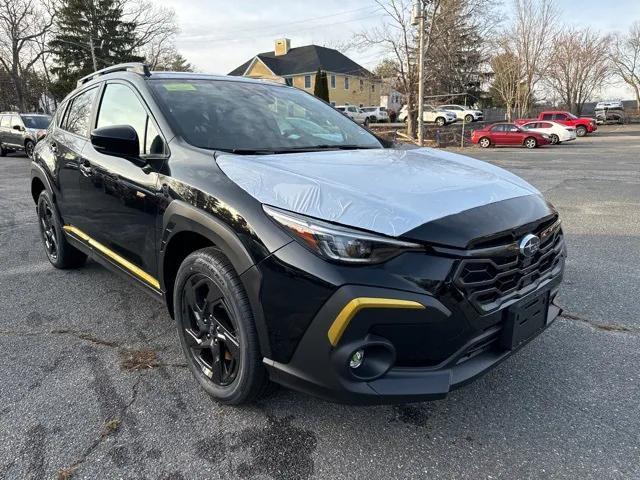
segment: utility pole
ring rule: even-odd
[[[417,120],[418,124],[418,141],[420,146],[423,146],[424,136],[424,124],[423,120],[424,104],[424,68],[425,46],[425,10],[423,0],[416,0],[414,6],[412,23],[419,26],[419,68],[418,105],[418,116]]]

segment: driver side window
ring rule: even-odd
[[[140,147],[140,155],[163,155],[165,151],[164,142],[157,129],[132,89],[125,85],[117,83],[107,84],[100,105],[96,128],[117,125],[129,125],[137,131]]]

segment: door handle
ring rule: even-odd
[[[80,172],[86,177],[88,177],[92,175],[92,170],[90,164],[91,163],[84,161],[86,162],[81,163],[79,167]]]

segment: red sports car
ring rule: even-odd
[[[486,126],[482,129],[473,131],[471,139],[473,144],[479,144],[481,147],[486,148],[492,145],[520,145],[529,148],[534,148],[538,146],[550,144],[550,138],[548,135],[525,130],[512,123],[499,123]]]

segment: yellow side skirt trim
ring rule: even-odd
[[[135,265],[92,238],[76,227],[70,225],[66,225],[62,228],[67,232],[70,233],[77,237],[106,256],[150,285],[158,290],[160,289],[159,281]]]
[[[335,347],[338,343],[350,322],[353,318],[360,310],[368,308],[403,309],[426,309],[423,305],[417,302],[413,301],[394,299],[376,298],[360,297],[352,300],[345,305],[332,324],[328,331],[328,338],[331,345]]]

